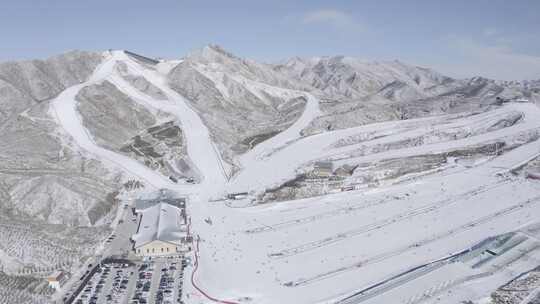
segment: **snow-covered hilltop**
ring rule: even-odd
[[[398,61],[386,62],[366,62],[353,58],[341,56],[337,57],[307,59],[295,58],[276,68],[320,90],[329,96],[348,98],[361,98],[376,95],[399,101],[422,98],[439,94],[448,89],[454,80],[429,69],[406,65]]]
[[[213,44],[178,60],[156,60],[124,51],[72,52],[48,59],[0,64],[0,280],[19,283],[22,274],[38,281],[30,288],[20,284],[15,294],[0,284],[0,301],[45,302],[49,293],[37,279],[58,268],[75,273],[83,260],[108,251],[107,236],[115,232],[125,203],[163,188],[186,198],[192,232],[199,237],[196,281],[215,297],[238,303],[427,303],[438,297],[445,303],[480,300],[519,273],[537,267],[540,205],[540,107],[540,81],[495,81],[483,78],[453,79],[426,68],[398,62],[367,62],[347,57],[293,58],[282,64],[263,64],[236,56]],[[212,300],[186,281],[185,303],[205,303]],[[501,259],[483,261],[488,249]],[[497,271],[498,264],[512,271]],[[529,260],[518,258],[525,251]]]

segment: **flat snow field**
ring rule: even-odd
[[[458,252],[490,236],[510,231],[538,218],[540,211],[540,186],[536,183],[497,177],[491,174],[497,164],[495,160],[472,170],[441,173],[419,181],[362,192],[341,193],[324,197],[241,209],[228,208],[220,204],[191,206],[192,218],[209,217],[213,220],[212,226],[195,219],[193,229],[202,237],[199,279],[210,293],[233,299],[241,295],[254,298],[254,303],[317,303],[354,292],[414,266]]]

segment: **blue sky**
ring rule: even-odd
[[[193,50],[211,43],[218,44],[237,55],[266,62],[275,62],[293,56],[323,56],[342,55],[358,57],[368,60],[399,60],[409,63],[430,67],[453,77],[468,77],[478,75],[499,79],[525,79],[540,78],[540,1],[465,0],[383,1],[257,1],[206,1],[156,0],[152,1],[96,0],[2,0],[0,4],[0,61],[16,59],[42,58],[74,49],[94,50],[127,49],[165,58],[178,58]]]

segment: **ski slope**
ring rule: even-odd
[[[404,121],[395,121],[379,123],[353,128],[324,133],[300,139],[264,158],[248,157],[243,159],[244,168],[231,183],[231,187],[239,191],[243,189],[262,189],[271,185],[276,186],[294,177],[296,169],[301,165],[315,160],[336,159],[335,165],[338,166],[349,163],[371,162],[390,158],[439,153],[459,148],[491,141],[521,132],[534,131],[540,127],[536,117],[540,117],[540,109],[533,104],[510,104],[496,110],[477,115],[453,119],[453,115],[434,117]],[[403,149],[388,151],[360,157],[347,157],[347,155],[362,147],[367,147],[379,144],[391,143],[401,140],[421,136],[435,129],[442,130],[465,126],[469,124],[473,126],[482,120],[514,112],[525,113],[523,121],[510,128],[505,128],[482,135],[451,141],[444,141]],[[340,139],[357,134],[364,134],[371,132],[384,134],[383,138],[337,148],[331,146]],[[390,136],[385,134],[388,130],[392,130]],[[268,149],[267,145],[260,150]],[[345,158],[341,162],[339,158]]]
[[[194,228],[202,237],[200,270],[210,293],[229,299],[250,298],[252,303],[334,303],[356,291],[382,281],[396,274],[426,262],[447,256],[467,248],[489,236],[512,231],[535,219],[534,215],[540,212],[540,185],[518,178],[500,176],[501,168],[508,170],[538,155],[540,151],[540,140],[533,140],[497,157],[486,159],[482,164],[470,167],[454,165],[443,171],[396,185],[313,198],[246,208],[231,208],[221,205],[214,205],[204,208],[204,215],[213,219],[213,228],[202,222],[194,222]],[[296,168],[309,161],[335,157],[338,164],[376,161],[391,158],[438,153],[512,137],[521,138],[524,133],[540,131],[539,108],[533,104],[510,104],[478,115],[447,115],[413,120],[382,123],[317,135],[297,140],[263,158],[254,157],[244,164],[244,168],[228,186],[236,190],[248,190],[269,187],[294,176]],[[522,113],[522,120],[511,126],[460,139],[429,142],[419,146],[396,149],[356,158],[346,156],[361,146],[368,147],[423,135],[435,130],[442,131],[463,128],[471,131],[481,125],[515,113]],[[338,140],[357,134],[375,132],[374,138],[357,144],[335,147]],[[401,289],[403,293],[395,303],[408,303],[419,291]],[[372,297],[369,303],[380,303],[380,297]],[[194,207],[194,214],[200,211]],[[377,134],[387,135],[379,138]]]
[[[52,110],[59,124],[71,137],[81,149],[117,168],[141,179],[156,189],[166,188],[187,190],[206,185],[223,185],[225,180],[225,174],[220,156],[214,148],[207,129],[200,118],[181,96],[164,85],[164,80],[157,72],[148,70],[137,64],[122,51],[115,51],[111,54],[107,54],[104,63],[100,65],[88,81],[67,89],[52,101]],[[141,101],[143,105],[175,115],[181,123],[183,128],[191,131],[185,133],[189,155],[202,177],[202,182],[197,186],[185,186],[173,184],[168,178],[136,161],[130,158],[98,146],[88,131],[83,125],[80,115],[77,111],[76,106],[77,102],[75,97],[83,87],[98,83],[105,80],[109,80],[132,99]],[[168,97],[168,101],[155,100],[135,89],[121,77],[115,67],[118,62],[124,62],[132,72],[142,75],[154,85],[163,91]]]
[[[173,187],[173,183],[164,176],[154,171],[150,170],[142,164],[130,158],[101,147],[97,145],[92,136],[83,125],[81,117],[77,110],[77,102],[75,97],[83,87],[99,82],[106,78],[112,72],[118,52],[113,55],[109,55],[104,62],[100,65],[92,76],[87,82],[73,86],[65,90],[51,102],[51,110],[58,123],[70,136],[83,151],[111,166],[129,174],[142,180],[149,185],[156,189]]]
[[[257,145],[252,149],[247,152],[240,157],[240,161],[244,168],[249,168],[255,161],[262,161],[274,152],[289,145],[295,141],[301,139],[301,131],[307,127],[309,123],[321,114],[319,107],[319,100],[311,94],[307,93],[299,93],[300,95],[305,97],[307,101],[304,111],[298,120],[286,130]]]
[[[540,212],[540,184],[506,173],[540,154],[540,140],[525,140],[526,135],[540,131],[540,109],[532,103],[512,103],[478,114],[454,114],[399,121],[386,122],[302,137],[300,131],[320,114],[317,97],[303,93],[307,100],[304,112],[291,127],[238,157],[243,169],[231,180],[227,179],[227,171],[204,123],[188,101],[170,88],[164,75],[156,70],[140,64],[119,50],[107,55],[104,62],[87,82],[68,88],[52,101],[51,110],[62,128],[83,151],[113,167],[143,180],[154,188],[166,188],[191,197],[187,209],[192,220],[192,231],[200,238],[197,263],[197,288],[185,283],[186,303],[207,303],[198,288],[215,298],[237,302],[262,304],[289,303],[295,304],[336,303],[370,286],[386,281],[416,266],[432,262],[464,250],[488,237],[516,230],[537,219]],[[174,115],[179,120],[186,139],[189,156],[197,168],[202,181],[196,185],[178,185],[135,160],[98,146],[83,125],[77,110],[76,94],[84,87],[107,79],[135,101],[155,112],[160,111]],[[238,191],[260,191],[293,178],[300,167],[317,160],[332,159],[336,165],[366,163],[374,163],[381,160],[447,152],[503,139],[514,142],[517,146],[496,157],[486,157],[472,166],[450,164],[438,172],[393,184],[299,200],[241,208],[232,208],[222,202],[209,202],[210,197]],[[421,290],[421,276],[403,281],[368,298],[354,299],[347,303],[390,303],[419,303],[424,300],[424,295],[459,286],[475,277],[462,265],[455,267],[443,265],[429,274],[440,284],[427,291]],[[130,74],[142,76],[166,94],[168,100],[157,100],[139,91],[124,80],[115,67],[118,62],[126,64]],[[518,113],[522,118],[512,126],[477,131]],[[393,143],[421,137],[430,138],[414,146],[400,146]],[[454,134],[457,130],[468,135],[454,138],[432,135],[440,133]],[[373,148],[388,144],[391,148],[380,151]],[[447,276],[451,282],[440,279]],[[358,136],[360,141],[350,140]]]
[[[129,71],[135,75],[141,75],[152,84],[164,92],[168,99],[166,102],[153,100],[149,97],[131,87],[116,74],[111,75],[115,83],[120,84],[119,88],[132,97],[142,100],[151,105],[155,108],[174,115],[180,120],[183,129],[187,130],[185,134],[189,156],[200,172],[202,179],[201,185],[221,185],[225,183],[227,176],[224,167],[223,162],[212,141],[208,130],[197,113],[183,97],[168,87],[165,77],[157,72],[143,67],[135,62],[124,53],[120,51],[117,56],[117,60],[127,64]]]
[[[500,159],[500,163],[496,159],[470,170],[458,168],[416,181],[364,191],[337,194],[291,202],[285,202],[241,209],[215,204],[204,209],[204,216],[213,219],[213,225],[195,221],[193,229],[202,237],[199,277],[205,277],[204,283],[209,292],[222,298],[251,297],[253,303],[333,303],[339,299],[415,266],[461,251],[489,236],[517,229],[540,213],[540,185],[518,179],[499,178],[493,173],[508,160],[520,158],[523,150],[517,148]],[[409,290],[401,296],[405,301],[419,291]],[[192,208],[194,218],[201,216],[196,208]],[[531,150],[540,148],[536,142]],[[380,303],[374,297],[370,303]],[[254,229],[258,229],[258,233],[251,233]]]

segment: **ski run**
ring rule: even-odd
[[[308,93],[296,92],[307,100],[304,112],[292,126],[239,157],[240,171],[230,178],[229,170],[199,114],[185,98],[170,88],[164,75],[139,63],[120,50],[106,53],[106,59],[88,81],[66,89],[52,103],[52,114],[80,151],[150,186],[147,190],[168,189],[189,197],[187,209],[191,218],[193,234],[200,236],[197,281],[207,293],[217,298],[244,303],[270,304],[337,303],[418,303],[432,300],[431,296],[440,294],[440,303],[456,303],[460,296],[489,292],[511,277],[511,273],[497,272],[485,279],[475,279],[476,272],[462,265],[439,262],[436,269],[417,278],[402,280],[386,290],[360,296],[355,293],[418,266],[449,256],[477,244],[487,237],[517,231],[537,219],[540,212],[540,184],[507,173],[540,154],[540,140],[523,141],[521,145],[498,156],[486,158],[472,165],[450,164],[445,170],[394,184],[297,200],[242,207],[213,200],[228,193],[258,191],[277,186],[294,177],[298,168],[318,160],[332,160],[338,165],[376,162],[381,160],[441,153],[507,138],[518,137],[540,130],[540,109],[533,103],[509,103],[495,109],[474,115],[453,114],[399,121],[384,122],[303,137],[300,132],[320,114],[318,98]],[[78,113],[76,96],[82,88],[105,81],[109,81],[136,102],[152,111],[161,111],[176,116],[185,135],[188,154],[202,179],[197,185],[180,185],[135,160],[97,145]],[[452,140],[435,140],[418,145],[362,155],[354,153],[359,149],[427,135],[434,131],[473,130],[485,121],[518,113],[522,117],[518,124]],[[122,78],[115,67],[119,63],[125,64],[130,74],[141,76],[165,93],[167,100],[157,100],[139,91]],[[210,303],[193,286],[185,285],[186,293],[191,294],[188,303]],[[336,146],[337,141],[363,134],[371,134],[367,140]],[[482,286],[475,289],[463,287],[465,282]],[[454,290],[454,298],[442,296],[449,290]],[[538,248],[531,256],[540,257]]]

